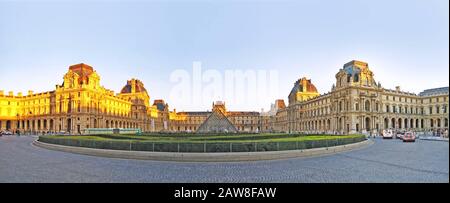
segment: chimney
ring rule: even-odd
[[[397,86],[395,87],[397,92],[401,91],[400,90],[400,86]]]
[[[18,95],[16,96],[21,97],[23,96],[22,92],[18,92]]]
[[[0,90],[0,96],[3,96],[4,95],[4,91],[2,90]]]
[[[14,95],[13,91],[9,91],[8,94],[10,96],[14,96]]]

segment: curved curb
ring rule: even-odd
[[[239,152],[217,153],[185,153],[163,152],[128,151],[118,150],[99,149],[78,147],[59,145],[45,143],[34,140],[33,145],[47,149],[67,152],[88,155],[112,158],[135,159],[143,160],[166,161],[189,162],[226,162],[249,161],[271,160],[282,159],[328,155],[362,148],[373,144],[373,141],[369,140],[362,141],[362,142],[325,148],[319,148],[300,150],[277,151],[261,152]]]

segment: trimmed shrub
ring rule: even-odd
[[[305,142],[297,142],[299,141],[296,142],[297,148],[295,148],[301,150],[306,149],[306,145]]]
[[[157,152],[178,152],[178,144],[176,143],[154,143],[154,151]]]
[[[296,150],[297,148],[297,143],[295,142],[279,142],[278,145],[279,145],[278,148],[279,151],[288,150]]]
[[[328,146],[330,147],[337,146],[337,139],[331,139],[333,140],[328,140]]]
[[[110,142],[111,144],[110,149],[117,150],[130,150],[130,142],[128,141],[124,142],[126,141],[114,141]]]
[[[261,142],[257,143],[257,151],[277,151],[277,143],[275,142]]]
[[[204,152],[205,145],[202,143],[181,143],[179,144],[180,152]]]
[[[78,140],[80,141],[79,144],[80,147],[91,148],[96,148],[95,145],[95,141],[89,140]]]
[[[232,143],[232,152],[254,152],[255,150],[255,148],[256,144],[254,143]]]
[[[312,141],[313,143],[313,148],[322,148],[327,147],[327,140],[318,140],[316,141]]]
[[[153,151],[153,143],[151,142],[132,142],[131,149],[133,151]]]
[[[206,143],[206,152],[230,152],[230,149],[231,143]]]
[[[325,140],[317,140],[274,142],[256,142],[218,143],[178,143],[174,142],[166,143],[162,142],[127,140],[116,140],[112,141],[106,140],[77,139],[73,139],[69,137],[60,137],[40,136],[39,141],[52,144],[81,147],[104,149],[122,150],[143,151],[168,152],[244,152],[267,151],[277,151],[318,148],[323,147],[329,147],[354,143],[364,141],[366,137],[362,136],[351,138],[340,138],[338,137]]]
[[[305,147],[304,149],[309,149],[314,148],[314,141],[305,141],[303,142]]]
[[[112,142],[108,141],[96,141],[95,146],[96,148],[103,149],[113,149]]]

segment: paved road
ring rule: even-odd
[[[419,141],[415,143],[403,143],[398,140],[386,140],[376,139],[374,144],[366,148],[338,154],[318,157],[252,162],[220,163],[183,163],[105,158],[81,155],[43,149],[30,144],[36,138],[30,137],[5,136],[0,138],[0,182],[154,182],[158,183],[165,182],[232,182],[297,182],[437,182],[449,182],[449,143],[437,141]]]

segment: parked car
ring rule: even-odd
[[[383,130],[382,135],[383,139],[392,139],[393,138],[393,134],[392,130]]]
[[[396,138],[399,139],[403,139],[404,133],[405,132],[397,132],[396,134]]]
[[[0,131],[0,135],[12,135],[13,133],[9,131],[3,130],[5,131]]]
[[[412,132],[406,132],[403,136],[403,142],[415,142],[416,137],[414,133]]]

